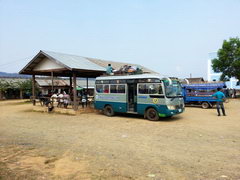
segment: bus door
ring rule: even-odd
[[[136,109],[137,105],[137,84],[135,83],[128,83],[127,86],[127,94],[128,92],[127,101],[128,105],[127,108],[128,106],[128,111],[133,112],[137,112],[137,107]]]

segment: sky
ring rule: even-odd
[[[187,0],[183,1],[175,0],[66,0],[14,0],[0,0],[0,71],[7,72],[17,72],[23,68],[31,59],[35,55],[41,50],[45,50],[78,55],[82,56],[102,59],[140,64],[166,76],[173,76],[184,78],[189,77],[191,73],[193,77],[207,77],[207,66],[208,54],[217,50],[221,47],[223,40],[233,37],[240,37],[240,0]]]

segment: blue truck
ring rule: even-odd
[[[217,100],[211,96],[217,91],[217,88],[226,88],[226,84],[223,82],[220,83],[209,83],[191,84],[182,84],[183,90],[184,101],[186,105],[201,105],[201,107],[205,109],[210,108],[211,108],[215,105]]]

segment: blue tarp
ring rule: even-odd
[[[206,90],[207,89],[212,89],[223,88],[227,85],[224,83],[205,83],[203,84],[182,84],[183,88],[186,87],[184,88],[191,89],[197,89],[202,90],[202,89]]]
[[[185,103],[192,102],[216,102],[216,99],[212,97],[212,93],[213,95],[217,90],[217,88],[225,88],[226,86],[226,84],[224,83],[204,83],[202,84],[182,84],[183,90],[184,99]],[[200,91],[203,90],[203,92]],[[192,90],[194,91],[191,91]]]

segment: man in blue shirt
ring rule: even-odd
[[[113,71],[113,69],[111,65],[112,64],[108,64],[108,65],[106,69],[106,73],[109,75],[111,75]]]
[[[225,96],[223,92],[221,92],[221,88],[217,88],[217,92],[212,95],[213,98],[214,96],[217,100],[217,108],[218,116],[222,115],[220,113],[220,109],[221,107],[222,111],[223,116],[226,116],[224,107],[223,102],[223,101],[225,98]]]

